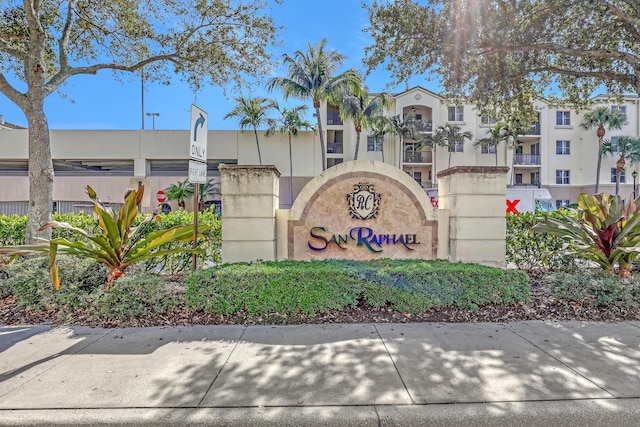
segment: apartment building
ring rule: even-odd
[[[451,148],[423,148],[418,140],[387,134],[376,139],[364,128],[360,140],[359,159],[383,161],[404,170],[426,189],[437,186],[436,172],[455,166],[509,166],[509,185],[530,185],[548,188],[558,206],[576,202],[579,192],[594,192],[598,146],[595,128],[587,130],[580,127],[583,111],[538,100],[539,119],[518,140],[516,147],[475,147],[473,143],[486,136],[493,123],[491,117],[482,117],[473,105],[456,105],[419,86],[393,95],[394,103],[384,114],[404,117],[410,114],[415,118],[417,131],[423,134],[433,133],[439,125],[453,122],[472,134],[472,139]],[[91,185],[103,199],[118,204],[126,188],[145,184],[148,191],[143,205],[148,209],[156,205],[155,193],[188,176],[189,132],[184,130],[81,131],[51,130],[51,142],[56,178],[54,185],[55,209],[63,212],[89,209],[84,186]],[[313,132],[302,132],[293,139],[291,172],[287,136],[276,134],[268,137],[260,131],[259,138],[264,164],[276,165],[280,172],[280,206],[288,207],[307,182],[322,171],[319,136]],[[3,121],[0,134],[0,213],[26,213],[28,198],[28,131],[10,126]],[[253,132],[208,130],[208,176],[218,180],[218,164],[258,164],[258,157]],[[352,123],[342,121],[337,106],[324,105],[321,111],[326,147],[326,168],[353,159],[355,154],[356,132]],[[606,140],[624,135],[640,137],[640,100],[638,96],[624,96],[621,100],[601,94],[593,99],[594,104],[624,110],[628,119],[621,130],[607,130]],[[600,191],[614,194],[616,157],[604,157],[600,174]],[[624,198],[631,196],[634,190],[633,171],[638,172],[638,165],[628,163],[621,178],[620,193]],[[293,180],[293,200],[287,190]]]

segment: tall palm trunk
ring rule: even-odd
[[[358,160],[359,151],[360,143],[360,139],[361,131],[356,128],[356,145],[355,149],[354,160]]]
[[[259,164],[262,165],[261,153],[259,143],[257,131],[256,127],[254,127],[254,132],[256,140],[257,149],[259,160]]]
[[[289,178],[290,184],[290,201],[291,207],[293,204],[293,176],[292,155],[292,145],[291,136],[289,133],[288,140],[289,145],[290,165],[290,180]]]
[[[602,153],[605,131],[604,126],[600,125],[597,130],[598,142],[599,146],[598,149],[598,153],[596,173],[595,194],[598,194],[599,190],[600,173],[602,158]]]
[[[616,163],[616,187],[615,194],[617,195],[619,194],[619,190],[620,178],[622,171],[623,171],[626,164],[625,158],[621,156]]]
[[[321,150],[322,168],[323,171],[326,170],[326,153],[324,136],[322,126],[320,112],[320,101],[315,99],[314,100],[314,108],[316,112],[317,123],[320,141]]]

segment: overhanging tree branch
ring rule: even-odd
[[[24,109],[26,100],[24,94],[20,92],[11,85],[6,79],[4,73],[0,72],[0,91],[6,96],[13,102],[21,108]]]
[[[59,40],[59,49],[60,69],[67,69],[69,64],[68,63],[68,46],[70,34],[71,30],[73,26],[73,17],[75,8],[77,4],[77,0],[70,0],[68,5],[67,12],[64,29],[63,28],[62,34]]]
[[[17,59],[23,61],[26,57],[25,53],[21,51],[18,49],[12,47],[8,41],[0,37],[0,51],[1,51],[8,54]]]

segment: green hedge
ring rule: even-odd
[[[385,307],[411,313],[423,312],[429,309],[456,306],[463,308],[474,309],[487,304],[510,304],[530,301],[528,276],[522,271],[501,269],[469,264],[440,261],[384,260],[366,262],[343,261],[327,261],[299,262],[289,261],[223,265],[195,272],[187,278],[186,301],[189,308],[225,314],[245,311],[252,314],[275,312],[285,314],[297,313],[310,314],[339,309],[356,304],[360,298],[376,308]]]
[[[557,236],[541,233],[534,233],[530,228],[546,214],[541,212],[535,213],[526,212],[513,215],[507,215],[506,220],[507,225],[506,258],[507,263],[521,269],[549,268],[553,269],[570,267],[574,265],[575,259],[562,254],[562,241]],[[548,213],[553,217],[561,217],[559,213]]]
[[[203,250],[203,254],[198,256],[198,266],[203,267],[212,263],[218,263],[221,259],[221,218],[214,213],[212,208],[198,214],[199,224],[209,225],[209,229],[203,238],[198,239],[198,247]],[[25,229],[27,216],[11,215],[13,216],[0,215],[0,246],[19,245],[24,243]],[[146,271],[161,271],[171,274],[175,274],[190,268],[192,256],[187,253],[182,254],[175,254],[151,260],[139,266],[133,266]],[[161,221],[154,221],[144,232],[148,234],[159,229],[166,229],[176,225],[187,225],[193,223],[193,213],[180,210],[171,213],[159,215]],[[53,220],[67,222],[75,226],[86,230],[93,234],[101,233],[96,218],[90,215],[72,213],[62,214],[56,214],[52,215]],[[52,238],[63,237],[75,242],[82,238],[79,235],[68,230],[52,229]],[[169,248],[180,247],[191,248],[192,242],[177,242],[164,245],[162,248]],[[145,217],[140,214],[136,221],[135,226]]]

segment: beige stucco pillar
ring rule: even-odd
[[[438,173],[439,208],[449,211],[449,254],[452,261],[473,262],[501,267],[505,266],[506,240],[506,188],[508,167],[457,166]]]
[[[252,166],[220,165],[222,201],[222,261],[226,263],[254,261],[258,260],[271,261],[276,259],[276,240],[275,213],[279,206],[279,181],[280,173],[275,166]]]

